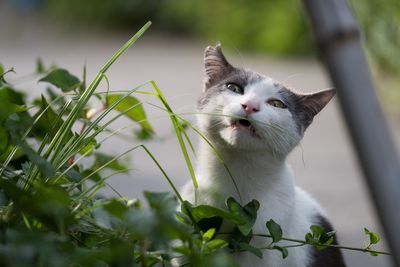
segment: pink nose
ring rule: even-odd
[[[244,101],[240,103],[242,107],[245,111],[246,115],[248,115],[252,113],[258,112],[260,110],[259,105],[259,104],[252,101]]]

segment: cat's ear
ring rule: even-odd
[[[217,44],[216,46],[209,46],[205,49],[204,56],[205,71],[206,73],[205,87],[207,88],[214,84],[218,81],[222,79],[225,75],[229,74],[234,68],[227,60],[222,52],[221,45]]]
[[[313,120],[314,116],[318,114],[327,104],[333,97],[336,93],[336,89],[330,89],[310,94],[297,95],[297,108],[298,114],[303,125],[305,129],[310,125]]]

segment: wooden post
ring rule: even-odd
[[[400,160],[375,93],[373,84],[360,42],[358,27],[347,4],[346,0],[302,0],[310,19],[320,52],[322,58],[329,72],[332,81],[337,91],[343,114],[345,119],[371,194],[392,253],[396,266],[400,266]]]

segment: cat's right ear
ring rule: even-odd
[[[205,89],[209,88],[217,82],[221,80],[224,76],[230,73],[234,68],[226,59],[222,51],[220,43],[215,46],[209,46],[205,49],[204,56],[204,60],[206,76],[205,83]]]

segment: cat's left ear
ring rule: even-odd
[[[336,89],[331,89],[309,94],[297,95],[297,104],[299,115],[300,115],[300,119],[305,129],[310,125],[313,120],[314,116],[318,114],[327,104],[333,97],[336,93]]]
[[[213,85],[217,82],[221,80],[225,76],[235,69],[228,61],[223,54],[220,43],[215,46],[208,46],[205,50],[204,55],[205,73],[206,71],[205,89]]]

